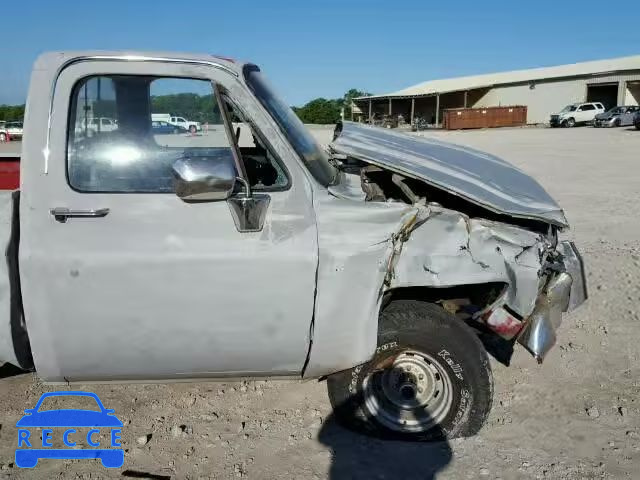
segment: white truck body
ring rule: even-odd
[[[177,116],[171,116],[169,122],[170,123],[179,126],[187,130],[194,131],[201,131],[201,126],[200,122],[188,120],[183,117]]]
[[[470,318],[507,339],[516,338],[541,361],[554,342],[562,312],[576,307],[587,297],[581,260],[573,244],[557,241],[557,231],[569,226],[561,209],[537,182],[501,159],[466,148],[345,122],[337,127],[331,162],[290,110],[262,83],[258,67],[208,56],[143,53],[68,52],[42,55],[34,67],[25,116],[26,141],[22,148],[20,195],[7,191],[0,196],[0,240],[7,249],[8,263],[0,269],[0,359],[34,370],[50,382],[183,379],[210,377],[266,376],[322,377],[363,365],[377,353],[378,324],[383,306],[401,294],[443,298],[450,289],[493,290]],[[168,77],[200,79],[213,87],[224,118],[224,133],[204,137],[176,136],[177,145],[157,145],[150,134],[148,88],[138,80]],[[67,131],[75,116],[74,97],[97,72],[117,87],[117,130],[86,138]],[[257,145],[241,146],[227,108],[247,117],[241,128],[250,129]]]

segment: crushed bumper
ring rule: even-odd
[[[586,281],[583,262],[579,253],[573,242],[564,241],[559,243],[557,250],[560,254],[561,260],[561,269],[550,277],[545,288],[538,297],[535,307],[518,337],[518,341],[541,363],[547,353],[554,345],[556,341],[556,331],[562,322],[562,314],[578,307],[587,299]]]

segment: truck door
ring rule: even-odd
[[[274,124],[234,74],[224,67],[150,61],[84,61],[64,67],[55,83],[46,157],[31,151],[22,185],[20,262],[25,310],[36,369],[46,380],[152,379],[301,373],[309,347],[317,261],[316,229],[307,177]],[[228,201],[185,202],[175,194],[172,167],[178,159],[201,157],[213,163],[237,153],[235,133],[258,144],[246,147],[243,167],[254,192],[270,198],[261,231],[238,231]],[[169,110],[209,123],[209,131],[195,136],[173,133],[153,134],[151,127],[151,114]],[[243,123],[234,116],[235,127],[224,123],[221,91],[239,112],[253,112]],[[114,119],[112,130],[88,132],[87,118],[102,117]]]

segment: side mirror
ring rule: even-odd
[[[184,201],[216,201],[228,199],[233,191],[236,179],[236,171],[232,156],[226,157],[194,156],[196,157],[184,157],[177,160],[173,166],[175,194]]]

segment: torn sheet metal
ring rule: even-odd
[[[311,351],[304,377],[314,377],[349,368],[368,360],[375,351],[379,310],[383,293],[396,288],[411,287],[439,287],[500,282],[507,285],[498,308],[506,305],[519,316],[526,317],[533,311],[540,286],[542,264],[546,241],[542,235],[501,223],[478,219],[470,219],[461,213],[434,205],[409,205],[398,202],[362,202],[354,188],[332,189],[333,195],[321,196],[315,200],[318,227],[319,261],[314,325]],[[522,326],[514,324],[509,332],[502,332],[508,337],[514,337]]]
[[[371,164],[377,165],[413,178],[421,180],[433,186],[455,194],[495,212],[510,215],[514,217],[539,220],[563,227],[569,226],[561,208],[549,195],[538,182],[514,166],[495,156],[466,147],[440,141],[433,138],[412,136],[387,129],[350,122],[342,122],[336,128],[336,137],[330,147],[334,151]]]
[[[548,352],[556,344],[556,331],[562,322],[562,314],[568,308],[573,280],[570,274],[563,272],[553,276],[544,290],[538,298],[536,306],[519,337],[518,340],[534,357],[540,364]]]
[[[400,231],[415,219],[418,209],[403,203],[362,202],[352,189],[336,190],[333,195],[318,195],[314,200],[317,222],[319,253],[319,264],[317,276],[317,290],[311,351],[304,377],[315,377],[350,368],[368,361],[374,353],[377,344],[378,318],[384,282]]]
[[[422,207],[416,227],[402,245],[402,251],[394,265],[388,289],[419,286],[440,287],[497,282],[506,283],[508,287],[504,295],[504,302],[509,308],[522,317],[528,316],[533,310],[540,287],[542,264],[548,245],[543,235],[499,222],[470,218],[459,212],[432,205]]]

